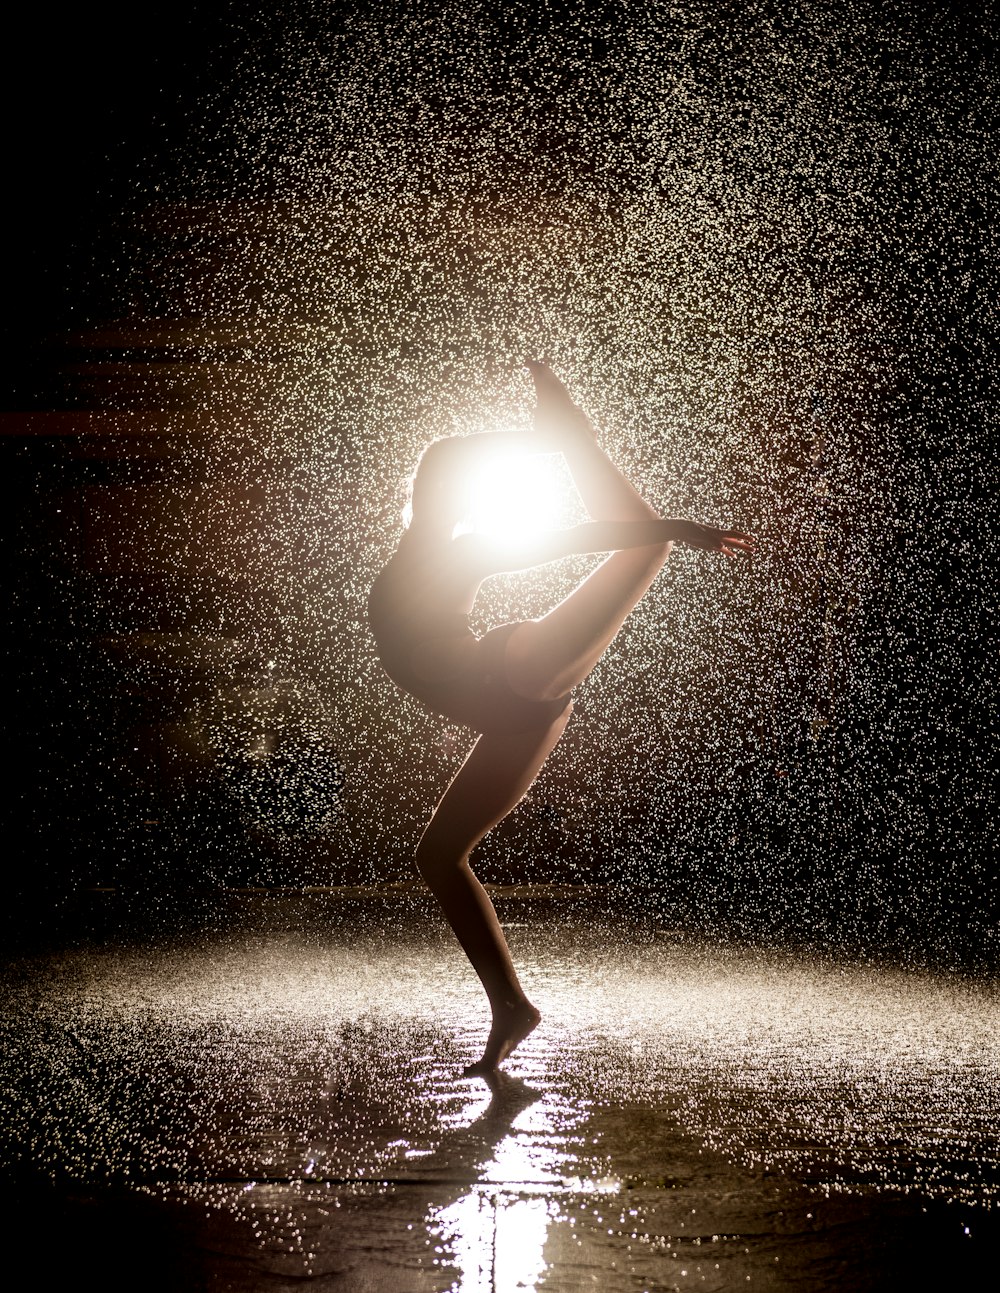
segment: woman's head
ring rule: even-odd
[[[469,469],[472,456],[470,438],[453,436],[434,441],[424,450],[410,484],[409,500],[404,511],[404,521],[408,526],[412,520],[432,520],[444,524],[458,525],[465,519],[469,510]]]

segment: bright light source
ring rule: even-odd
[[[506,451],[492,456],[479,469],[470,483],[470,519],[473,531],[501,538],[518,538],[563,526],[566,503],[565,471],[559,455],[540,455]]]

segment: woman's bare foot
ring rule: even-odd
[[[499,1006],[494,1008],[492,1025],[482,1060],[464,1069],[464,1076],[482,1076],[495,1070],[534,1029],[540,1021],[542,1015],[530,1002],[526,1001],[513,1006]]]
[[[537,403],[534,420],[536,429],[545,433],[554,434],[558,438],[583,433],[596,440],[597,434],[592,422],[573,400],[565,386],[546,364],[528,359],[527,364],[534,383]]]

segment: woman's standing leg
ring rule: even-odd
[[[418,845],[415,861],[422,876],[431,889],[487,992],[492,1010],[492,1026],[483,1057],[470,1071],[491,1071],[532,1031],[541,1017],[522,989],[492,902],[468,864],[472,848],[519,803],[564,730],[570,711],[568,707],[550,727],[515,733],[489,733],[482,735],[438,804]]]

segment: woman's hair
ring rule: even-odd
[[[408,526],[415,515],[428,513],[449,515],[456,525],[464,521],[469,511],[468,485],[468,468],[472,457],[469,437],[451,436],[431,442],[425,449],[409,482],[408,499],[402,513],[404,524]]]

